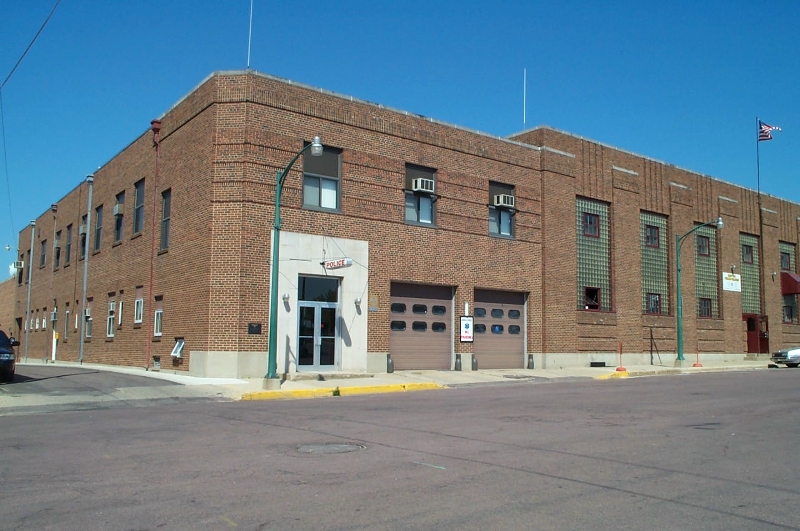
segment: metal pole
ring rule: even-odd
[[[92,204],[92,196],[94,175],[89,175],[85,178],[88,185],[88,203],[87,210],[86,235],[84,249],[84,263],[81,308],[79,351],[79,357],[78,362],[82,364],[84,356],[85,331],[86,321],[87,295],[88,266],[89,260],[90,235]]]
[[[51,308],[52,312],[56,312],[56,307],[55,300],[53,297],[53,288],[55,272],[56,238],[57,213],[58,205],[53,203],[51,206],[51,211],[53,215],[53,237],[52,242],[53,248],[52,255],[53,267],[51,271],[50,288],[49,286],[50,298],[53,303]],[[53,361],[55,361],[55,357],[56,341],[55,337],[56,333],[55,321],[51,320],[51,356]],[[47,353],[45,350],[42,361],[47,362]],[[47,314],[43,318],[48,319]],[[55,313],[50,314],[55,316]]]
[[[677,361],[684,361],[683,346],[683,325],[682,327],[683,312],[681,288],[681,249],[682,237],[676,234],[676,273],[677,303]]]
[[[265,378],[269,380],[278,379],[277,370],[277,318],[278,296],[279,261],[280,229],[281,224],[280,209],[282,187],[287,174],[300,156],[310,148],[315,147],[321,148],[319,137],[315,137],[314,142],[307,145],[296,154],[283,171],[277,171],[276,182],[275,211],[273,228],[272,255],[270,287],[268,352],[268,368]],[[312,150],[312,155],[317,153]]]
[[[27,299],[27,305],[25,327],[25,336],[24,359],[27,363],[28,352],[29,336],[31,313],[31,296],[32,274],[32,265],[34,258],[34,241],[36,220],[32,220],[30,223],[31,231],[31,236],[30,251],[28,259],[28,276]]]

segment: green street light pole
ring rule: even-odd
[[[307,145],[296,154],[288,164],[283,171],[278,171],[276,179],[275,212],[273,230],[271,275],[270,288],[268,354],[268,369],[265,378],[269,380],[275,380],[279,382],[277,372],[277,317],[278,295],[279,261],[280,232],[281,224],[280,211],[282,187],[286,176],[300,156],[310,148],[312,156],[320,156],[323,152],[323,147],[319,136],[315,136],[311,144]]]
[[[681,246],[684,240],[699,229],[708,226],[716,225],[717,229],[722,229],[724,224],[720,215],[717,220],[704,223],[696,226],[688,232],[682,235],[676,234],[676,278],[677,300],[677,357],[676,361],[685,361],[683,346],[683,314],[681,286]]]

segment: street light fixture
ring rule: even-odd
[[[676,234],[676,267],[677,311],[677,357],[676,362],[685,361],[683,347],[683,313],[681,287],[681,246],[684,240],[699,229],[703,227],[715,225],[717,229],[721,229],[725,226],[720,215],[716,220],[704,223],[696,226],[688,232],[682,235]]]
[[[283,171],[278,171],[276,178],[275,212],[273,230],[271,275],[270,286],[269,321],[268,356],[268,366],[264,387],[273,388],[281,386],[277,371],[277,319],[279,264],[279,253],[281,220],[280,215],[281,195],[283,184],[288,173],[301,155],[310,149],[312,156],[321,156],[323,152],[323,147],[319,136],[315,136],[312,142],[299,151],[291,160]]]

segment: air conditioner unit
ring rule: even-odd
[[[435,181],[432,179],[420,178],[416,178],[412,180],[412,192],[419,192],[434,193]]]
[[[91,310],[88,308],[86,308],[84,314],[85,318],[90,319],[91,317]]]
[[[512,195],[504,194],[494,195],[494,207],[510,208],[514,208],[515,204],[515,197]]]
[[[79,234],[82,235],[86,234],[87,230],[85,225],[81,225],[79,228]]]
[[[50,318],[51,322],[56,322],[57,320],[57,310],[56,312],[55,310],[51,312]]]
[[[24,261],[15,261],[14,263],[14,267],[19,270],[24,268]]]
[[[116,216],[120,216],[123,214],[124,210],[124,205],[119,203],[114,205],[113,211],[113,215]]]

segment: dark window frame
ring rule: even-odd
[[[790,324],[794,322],[794,309],[792,306],[784,305],[782,308],[782,322]]]
[[[100,205],[95,208],[95,224],[94,239],[93,252],[97,252],[100,251],[102,242],[103,214],[103,205]]]
[[[645,225],[645,246],[650,248],[660,249],[660,227],[653,225]],[[651,233],[651,229],[655,231],[654,237]],[[653,237],[655,241],[653,243]]]
[[[745,264],[754,264],[754,253],[753,246],[748,244],[741,244],[741,250],[742,262]]]
[[[780,254],[780,267],[782,271],[791,271],[791,257],[790,253],[781,251]]]
[[[582,212],[583,224],[583,235],[587,237],[598,238],[600,237],[601,228],[600,226],[601,222],[599,214],[588,212]]]
[[[170,188],[162,192],[162,211],[160,233],[160,250],[164,251],[168,249],[170,244],[171,210],[171,188]]]
[[[73,224],[68,224],[66,230],[66,238],[64,260],[64,265],[65,267],[70,263],[71,259],[72,244],[72,240]]]
[[[584,286],[583,310],[588,311],[602,311],[602,292],[601,288],[597,287],[588,286]],[[589,297],[589,290],[595,290],[596,294],[596,297]]]
[[[117,194],[115,204],[119,212],[115,215],[114,226],[114,243],[120,243],[124,237],[124,213],[123,209],[125,201],[125,193],[124,191]]]
[[[145,186],[145,180],[142,179],[134,183],[134,201],[133,224],[133,235],[135,236],[141,234],[144,228],[144,208]]]
[[[698,318],[704,319],[708,319],[713,318],[713,304],[711,298],[698,298]]]
[[[710,257],[710,251],[711,247],[710,242],[710,237],[708,236],[698,234],[696,241],[696,251],[698,256]]]
[[[662,313],[661,302],[661,293],[648,292],[646,295],[646,309],[645,313],[654,315]],[[651,297],[655,297],[656,305],[656,311],[652,311],[653,308],[651,304]]]
[[[331,146],[325,145],[323,149],[322,157],[316,157],[304,155],[303,160],[302,199],[302,208],[307,209],[328,212],[341,212],[342,186],[342,150]],[[336,186],[336,195],[334,207],[322,206],[322,180],[335,182]],[[336,156],[336,175],[329,175],[313,171],[315,166],[319,165],[322,162],[314,159],[324,159],[332,156]],[[317,179],[317,188],[318,194],[316,198],[317,203],[309,202],[306,193],[306,181]],[[311,166],[311,171],[305,167],[308,165]]]

